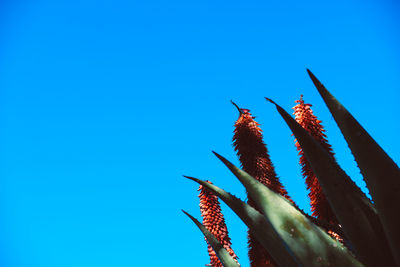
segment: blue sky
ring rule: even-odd
[[[244,199],[244,189],[210,151],[214,150],[238,164],[231,144],[233,125],[238,115],[230,100],[251,111],[264,130],[264,138],[280,179],[299,206],[309,212],[307,194],[300,172],[297,154],[291,133],[272,105],[265,102],[264,97],[272,98],[289,112],[301,93],[313,106],[315,114],[322,120],[339,162],[349,175],[363,188],[362,179],[344,140],[304,70],[309,67],[325,85],[352,113],[396,162],[400,162],[398,103],[400,95],[400,21],[396,16],[400,10],[396,1],[336,1],[332,3],[288,1],[67,1],[26,1],[1,1],[0,9],[0,265],[9,267],[158,266],[204,266],[208,261],[206,245],[199,230],[180,210],[185,209],[199,219],[197,184],[182,178],[183,174],[209,180]],[[243,266],[248,266],[246,243],[246,227],[226,206],[222,205],[235,250]]]

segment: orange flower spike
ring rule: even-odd
[[[202,186],[200,185],[199,189],[200,207],[201,214],[203,218],[203,224],[219,241],[223,246],[236,261],[237,257],[231,247],[231,242],[229,237],[228,232],[218,199],[214,194]],[[212,247],[208,244],[208,251],[210,258],[210,264],[207,266],[218,267],[222,267],[222,264],[218,258]],[[208,183],[212,184],[209,180]]]
[[[301,148],[299,143],[295,139],[295,144],[300,156],[300,163],[302,167],[302,173],[306,183],[308,191],[310,190],[309,194],[311,206],[312,215],[318,218],[333,224],[337,224],[338,222],[321,188],[317,179]],[[311,106],[313,105],[304,103],[303,96],[301,94],[300,100],[296,100],[297,105],[293,108],[296,121],[317,140],[321,143],[321,144],[333,158],[334,154],[330,144],[328,143],[324,128],[321,123],[313,113]]]
[[[280,182],[277,176],[273,165],[270,159],[268,151],[263,139],[262,131],[259,126],[260,124],[256,122],[248,109],[240,109],[235,103],[231,101],[239,111],[240,115],[234,126],[235,127],[233,140],[233,144],[242,166],[243,170],[248,173],[275,192],[280,194],[290,200],[291,200],[283,186]]]
[[[233,139],[233,145],[241,163],[243,170],[245,171],[275,192],[280,194],[289,200],[293,203],[277,176],[273,165],[270,159],[269,154],[263,139],[262,131],[248,109],[241,109],[233,102],[231,103],[235,105],[239,112],[239,117],[233,126],[235,127]],[[252,267],[271,267],[278,266],[273,260],[269,254],[261,244],[249,233],[249,239],[248,243],[249,247],[249,253],[250,263]],[[248,204],[257,209],[253,200],[248,197]]]

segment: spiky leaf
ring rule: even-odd
[[[184,176],[185,177],[196,182],[210,190],[229,206],[242,220],[249,228],[257,239],[269,252],[276,262],[278,262],[283,266],[299,266],[298,262],[294,255],[282,240],[270,224],[264,217],[262,214],[246,203],[216,186],[207,182],[192,177]]]
[[[285,198],[277,194],[262,184],[245,172],[235,166],[223,157],[214,152],[219,159],[228,167],[246,188],[249,193],[263,213],[266,218],[298,259],[302,266],[362,266],[341,243],[331,237],[320,228],[314,224]]]
[[[313,74],[311,71],[307,70],[313,82],[329,109],[334,118],[351,150],[363,176],[367,186],[376,206],[380,218],[384,226],[384,230],[397,263],[400,267],[400,216],[398,216],[400,201],[400,170],[397,165],[375,141],[350,113],[347,110],[322,84]]]
[[[285,111],[278,105],[268,98],[267,100],[275,104],[278,111],[288,125],[299,142],[303,150],[305,155],[318,179],[319,182],[334,212],[343,228],[345,234],[353,246],[357,256],[366,266],[393,266],[394,263],[393,258],[390,254],[386,239],[381,234],[382,228],[375,209],[369,200],[340,167],[331,155],[304,129]]]

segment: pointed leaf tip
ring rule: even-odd
[[[225,161],[225,158],[221,156],[221,155],[214,151],[211,152],[218,158],[223,161],[224,159]]]
[[[201,181],[199,179],[189,176],[183,175],[183,177],[196,182]]]
[[[281,116],[285,118],[285,117],[289,116],[291,119],[290,115],[285,112],[287,111],[284,111],[284,109],[274,101],[273,100],[266,97],[265,98],[266,100],[275,105],[276,108],[281,115]]]
[[[307,70],[308,74],[315,85],[317,86],[317,84],[319,85],[323,85],[322,84],[316,77],[308,68]]]
[[[271,103],[277,105],[272,99],[265,97],[266,100]]]
[[[214,150],[213,152],[218,158],[219,159],[229,168],[231,169],[231,168],[235,166],[225,158],[216,152]]]
[[[185,210],[181,209],[182,212],[188,216],[190,216]]]

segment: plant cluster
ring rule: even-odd
[[[287,193],[276,174],[265,144],[260,127],[248,109],[241,109],[234,103],[240,113],[235,125],[233,144],[242,166],[241,170],[219,154],[214,153],[240,181],[246,189],[248,201],[245,202],[209,182],[186,176],[200,185],[200,206],[203,223],[184,211],[202,231],[206,239],[211,262],[208,266],[240,266],[237,256],[232,250],[227,228],[217,199],[224,201],[241,219],[248,227],[249,258],[252,267],[277,266],[400,266],[400,218],[397,214],[400,206],[400,169],[339,101],[335,99],[313,74],[307,70],[313,82],[341,131],[357,163],[372,198],[368,198],[336,162],[332,148],[329,144],[320,120],[314,115],[310,104],[306,104],[301,96],[294,108],[295,119],[271,99],[265,99],[273,104],[291,130],[295,138],[295,145],[299,153],[302,172],[309,194],[312,214],[308,215],[299,209]]]

